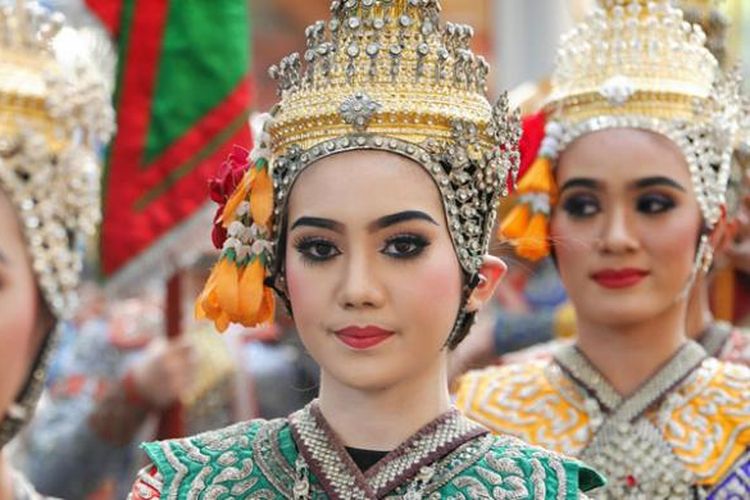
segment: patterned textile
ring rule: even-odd
[[[526,499],[579,499],[581,492],[601,486],[604,482],[596,472],[579,462],[523,443],[512,437],[493,437],[483,428],[453,410],[433,421],[364,473],[359,470],[323,417],[315,401],[287,419],[250,421],[190,438],[145,444],[145,448],[155,465],[143,469],[131,493],[131,500],[166,498],[339,499],[424,498],[483,499],[509,498]]]
[[[723,361],[746,365],[750,367],[750,333],[745,329],[736,327],[723,321],[716,321],[709,326],[696,340],[706,351],[710,355]],[[558,350],[566,346],[573,345],[574,339],[562,338],[541,343],[525,349],[503,355],[499,360],[500,364],[520,363],[535,360],[550,360]]]
[[[739,478],[741,472],[734,469],[750,446],[750,368],[709,358],[698,344],[690,342],[652,378],[630,397],[622,398],[574,346],[565,346],[556,353],[553,361],[538,360],[492,368],[467,374],[462,380],[458,391],[457,404],[469,417],[489,427],[493,432],[516,436],[530,443],[584,459],[604,474],[610,481],[604,498],[694,498],[702,498],[714,488],[725,484],[734,470]],[[712,498],[734,498],[721,496],[714,492]]]

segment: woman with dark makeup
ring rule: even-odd
[[[280,80],[281,98],[251,156],[238,148],[212,186],[212,197],[221,204],[213,239],[224,251],[197,304],[197,313],[213,319],[221,331],[232,321],[252,325],[270,319],[273,309],[272,286],[288,307],[304,345],[321,367],[319,399],[282,420],[249,422],[195,437],[144,445],[153,464],[144,469],[132,491],[133,499],[208,497],[324,499],[429,498],[497,498],[572,499],[603,482],[595,472],[580,463],[506,437],[495,437],[454,410],[447,389],[447,353],[466,336],[476,311],[491,297],[505,265],[487,254],[498,198],[517,158],[518,122],[503,99],[493,108],[484,96],[489,64],[469,50],[472,28],[441,23],[436,0],[352,0],[332,2],[332,20],[309,26],[305,69],[295,53],[270,72]]]
[[[552,361],[532,361],[471,373],[463,378],[457,402],[467,415],[498,433],[515,435],[532,443],[584,459],[606,474],[609,482],[603,498],[745,498],[750,494],[746,472],[750,458],[750,369],[714,359],[686,333],[688,298],[697,278],[708,271],[725,213],[724,195],[743,108],[737,79],[724,79],[714,58],[704,45],[705,37],[700,27],[683,22],[682,13],[667,1],[600,0],[597,11],[562,40],[551,96],[545,108],[548,122],[539,157],[518,183],[521,204],[504,220],[503,231],[516,239],[517,250],[541,257],[551,249],[577,315],[577,341],[557,351]]]

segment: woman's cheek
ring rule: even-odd
[[[406,293],[402,300],[410,304],[410,308],[419,312],[419,317],[435,317],[437,310],[446,311],[454,319],[460,305],[460,298],[462,294],[462,272],[452,247],[447,252],[444,248],[427,257],[422,265],[415,265],[412,272],[403,272],[397,273],[396,277],[402,284],[397,288],[402,288]]]
[[[37,307],[37,300],[35,291],[19,290],[15,289],[0,293],[0,370],[2,374],[0,378],[0,414],[4,414],[8,406],[15,398],[33,358],[34,337],[36,329]]]
[[[689,214],[681,215],[675,213],[675,217],[670,218],[671,223],[660,227],[652,227],[644,231],[641,236],[643,243],[647,250],[652,261],[652,268],[655,274],[661,274],[665,280],[684,283],[688,278],[693,266],[699,238],[699,223],[694,222]]]
[[[287,267],[285,274],[288,295],[294,314],[295,321],[304,327],[309,317],[319,318],[323,311],[329,310],[330,304],[323,303],[329,296],[325,290],[325,273],[316,272],[315,268],[298,261]]]
[[[550,242],[558,263],[558,267],[563,281],[571,281],[565,285],[571,289],[576,289],[572,283],[578,281],[575,276],[577,271],[586,274],[586,268],[584,264],[590,258],[593,245],[593,236],[587,228],[573,226],[570,221],[565,219],[563,213],[553,217],[550,223]]]

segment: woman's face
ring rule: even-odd
[[[439,192],[431,177],[416,163],[391,153],[372,151],[356,151],[331,156],[317,162],[301,174],[290,194],[286,251],[286,279],[296,325],[306,348],[327,373],[343,384],[359,389],[376,390],[442,367],[446,359],[443,349],[461,306],[462,272],[449,235]]]
[[[41,339],[41,329],[39,325],[39,295],[31,263],[15,210],[4,193],[0,192],[0,232],[3,236],[0,240],[0,415],[5,415],[21,389]]]
[[[610,129],[583,136],[570,145],[560,157],[556,173],[560,194],[551,219],[551,234],[561,276],[579,316],[595,323],[614,326],[645,321],[672,307],[686,286],[693,266],[702,220],[684,156],[673,142],[655,133],[633,129]]]

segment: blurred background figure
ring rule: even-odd
[[[496,307],[480,318],[472,336],[454,354],[452,369],[454,377],[469,369],[492,364],[524,361],[533,358],[548,358],[558,346],[571,342],[576,330],[574,310],[567,301],[552,259],[546,258],[534,264],[508,252],[501,233],[497,252],[509,263],[509,276],[499,289]],[[750,154],[742,145],[735,153],[728,193],[727,229],[716,250],[717,258],[711,274],[701,278],[694,289],[689,308],[688,331],[691,337],[700,341],[711,355],[750,365],[750,337],[741,328],[750,323],[750,185],[748,178]],[[742,35],[749,32],[744,20],[750,20],[750,5],[741,6],[739,2],[706,0],[681,0],[676,2],[684,11],[686,21],[700,24],[707,35],[706,45],[725,69],[729,69],[742,54],[744,46]],[[550,87],[548,77],[542,76],[539,80],[523,82],[516,87],[513,96],[525,115],[525,132],[521,142],[522,158],[522,173],[530,167],[543,138],[543,130],[539,129],[537,112],[549,95]],[[571,0],[551,8],[566,10],[569,19],[580,19],[593,2]],[[536,64],[512,67],[513,74],[537,75],[547,62],[543,56]],[[532,0],[516,15],[529,16],[540,8]],[[566,24],[566,16],[561,16],[558,27]],[[548,42],[544,37],[538,43]],[[548,54],[555,54],[551,47]]]
[[[43,385],[50,355],[61,323],[69,318],[76,304],[82,266],[82,248],[86,238],[94,233],[99,216],[99,175],[96,151],[112,134],[112,111],[109,104],[111,80],[101,47],[91,33],[75,30],[66,25],[64,17],[35,3],[18,1],[0,6],[0,236],[0,420],[0,497],[18,499],[39,498],[33,487],[7,460],[6,445],[31,418]]]
[[[179,402],[185,431],[192,433],[204,431],[256,416],[254,394],[244,370],[239,369],[241,360],[237,346],[242,345],[238,335],[216,336],[208,324],[184,318],[186,326],[182,336],[165,339],[163,297],[152,287],[144,289],[138,298],[114,299],[89,281],[83,306],[74,320],[66,324],[67,338],[55,356],[46,394],[32,423],[14,444],[14,463],[23,470],[39,491],[64,498],[124,498],[142,459],[138,444],[157,435],[159,416]],[[185,305],[190,304],[196,287],[200,287],[209,269],[205,261],[201,260],[191,268],[182,272]]]
[[[188,393],[196,367],[195,350],[187,338],[168,341],[162,338],[163,310],[154,299],[129,299],[108,305],[94,285],[89,285],[88,301],[75,319],[65,325],[67,339],[56,354],[53,374],[48,383],[48,390],[34,420],[15,445],[14,461],[40,491],[64,498],[123,498],[126,490],[117,490],[118,481],[128,481],[139,463],[137,443],[154,432],[154,420],[150,420],[150,433],[147,424],[150,416],[154,416]]]

